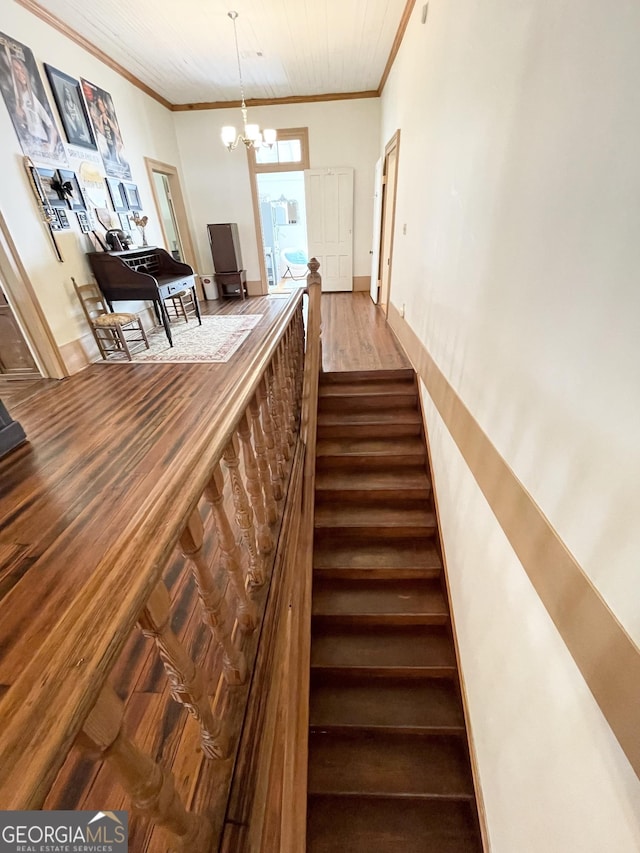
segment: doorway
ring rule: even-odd
[[[382,182],[381,222],[378,270],[379,282],[379,297],[378,302],[387,316],[390,296],[393,248],[393,242],[395,223],[396,197],[400,131],[398,129],[385,148]]]
[[[257,149],[247,149],[262,288],[263,293],[294,283],[306,276],[307,241],[306,236],[306,209],[304,189],[304,170],[309,168],[309,151],[308,128],[295,128],[277,129],[277,140],[272,146],[262,146]]]
[[[189,264],[193,269],[197,267],[187,219],[186,210],[178,173],[176,167],[145,157],[145,162],[160,224],[164,239],[166,249],[176,260]]]
[[[0,283],[0,379],[29,379],[42,377],[3,289]]]
[[[267,284],[270,291],[294,284],[298,281],[306,281],[308,270],[306,265],[308,259],[304,171],[291,171],[287,172],[262,173],[256,174],[263,251]]]

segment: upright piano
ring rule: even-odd
[[[115,252],[93,252],[88,254],[89,263],[99,286],[109,306],[113,311],[113,302],[122,301],[148,300],[153,301],[157,319],[163,323],[170,346],[173,346],[169,318],[163,300],[187,289],[191,290],[199,323],[202,324],[200,310],[195,287],[195,275],[193,269],[187,264],[177,261],[164,249],[155,247],[145,247],[131,250]]]

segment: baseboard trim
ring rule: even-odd
[[[391,302],[389,306],[388,321],[414,367],[496,518],[560,634],[620,745],[636,774],[640,778],[640,739],[637,732],[637,709],[640,705],[640,652],[534,500],[499,453],[448,381],[414,331]],[[571,601],[573,606],[568,609],[566,601]]]
[[[353,291],[355,292],[370,291],[371,276],[353,276]]]

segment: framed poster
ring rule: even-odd
[[[98,148],[104,164],[106,174],[114,178],[130,180],[132,176],[129,164],[127,159],[117,118],[111,97],[106,91],[81,78],[81,86],[93,128]]]
[[[0,32],[0,88],[20,144],[24,154],[36,161],[60,165],[67,163],[63,142],[57,128],[32,51],[27,47]]]
[[[44,66],[68,142],[75,145],[93,149],[97,148],[87,112],[83,99],[79,81],[65,74],[52,66],[45,63]]]

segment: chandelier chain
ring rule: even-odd
[[[232,20],[234,28],[234,36],[238,71],[241,93],[242,108],[246,108],[245,100],[244,87],[238,42],[236,19],[238,18],[238,13],[234,11],[230,11],[228,15]]]

